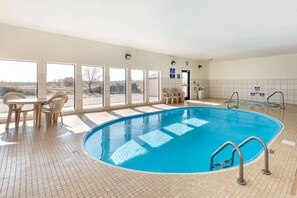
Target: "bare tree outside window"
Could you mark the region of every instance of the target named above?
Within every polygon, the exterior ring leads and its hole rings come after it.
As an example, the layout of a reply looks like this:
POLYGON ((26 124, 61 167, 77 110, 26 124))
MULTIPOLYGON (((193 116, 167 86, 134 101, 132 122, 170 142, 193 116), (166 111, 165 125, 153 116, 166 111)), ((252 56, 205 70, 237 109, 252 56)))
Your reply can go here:
POLYGON ((103 106, 103 69, 102 67, 90 66, 82 66, 82 70, 83 90, 83 105, 84 107, 103 106))
POLYGON ((99 83, 99 75, 103 75, 102 74, 101 68, 93 67, 83 67, 83 80, 84 86, 88 88, 88 92, 91 94, 95 92, 96 90, 93 89, 94 86, 99 83))

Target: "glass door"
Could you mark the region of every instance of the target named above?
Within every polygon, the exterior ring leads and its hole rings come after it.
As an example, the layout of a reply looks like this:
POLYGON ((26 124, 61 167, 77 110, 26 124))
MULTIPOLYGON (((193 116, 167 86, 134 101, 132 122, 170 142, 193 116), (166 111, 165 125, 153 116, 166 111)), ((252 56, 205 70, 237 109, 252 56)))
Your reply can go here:
POLYGON ((190 71, 188 70, 182 70, 182 87, 183 91, 185 94, 185 100, 189 100, 190 98, 190 71))

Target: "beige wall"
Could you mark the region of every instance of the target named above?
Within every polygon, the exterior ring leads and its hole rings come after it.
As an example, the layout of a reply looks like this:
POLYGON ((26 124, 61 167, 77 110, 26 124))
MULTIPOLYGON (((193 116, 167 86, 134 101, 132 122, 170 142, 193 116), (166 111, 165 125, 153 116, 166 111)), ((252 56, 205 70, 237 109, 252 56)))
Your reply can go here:
MULTIPOLYGON (((266 101, 267 97, 276 91, 282 91, 284 94, 286 103, 297 104, 297 54, 286 54, 288 55, 283 55, 267 57, 255 58, 236 60, 224 61, 210 62, 209 69, 209 97, 229 98, 235 91, 239 93, 240 99, 259 101, 266 101), (254 96, 250 94, 255 92, 255 87, 260 87, 260 93, 264 93, 265 96, 256 95, 254 96)), ((275 102, 280 102, 280 95, 276 95, 270 99, 275 102)))
MULTIPOLYGON (((81 65, 94 65, 112 67, 139 68, 149 70, 157 70, 161 71, 161 87, 181 87, 181 79, 169 79, 169 68, 174 67, 179 75, 182 69, 186 69, 191 71, 191 78, 197 80, 204 79, 207 87, 208 71, 208 61, 199 61, 176 57, 173 58, 168 55, 161 54, 118 46, 77 38, 51 33, 44 32, 18 27, 0 24, 0 59, 23 60, 32 60, 38 62, 38 94, 43 98, 46 94, 46 62, 59 63, 68 63, 75 64, 76 68, 76 72, 75 76, 76 80, 76 109, 82 110, 82 86, 81 65), (126 53, 130 53, 132 56, 131 60, 126 60, 124 57, 126 53), (177 64, 173 66, 170 64, 173 59, 177 64), (203 65, 203 69, 198 69, 199 64, 203 65), (184 63, 188 61, 188 66, 184 63)), ((105 101, 109 101, 108 93, 105 93, 107 98, 105 101)), ((107 72, 107 79, 109 74, 107 72)), ((193 85, 191 88, 194 89, 193 85)), ((106 80, 108 86, 108 81, 106 80)))
POLYGON ((288 54, 286 55, 282 55, 266 57, 245 59, 225 61, 215 61, 209 63, 209 79, 278 79, 297 78, 297 54, 288 54))
POLYGON ((77 38, 57 34, 49 33, 11 26, 0 24, 0 58, 16 59, 35 60, 42 62, 48 61, 53 62, 74 63, 79 65, 84 64, 110 66, 119 67, 140 68, 157 70, 161 70, 164 76, 168 76, 169 72, 170 63, 173 58, 177 63, 173 66, 179 71, 182 69, 188 69, 192 70, 193 78, 199 78, 208 79, 208 62, 198 61, 175 57, 174 58, 168 55, 161 54, 123 47, 77 38), (132 56, 132 60, 125 60, 124 55, 129 52, 132 56), (202 73, 197 66, 201 64, 205 67, 202 73), (185 65, 185 61, 189 62, 188 66, 185 65))

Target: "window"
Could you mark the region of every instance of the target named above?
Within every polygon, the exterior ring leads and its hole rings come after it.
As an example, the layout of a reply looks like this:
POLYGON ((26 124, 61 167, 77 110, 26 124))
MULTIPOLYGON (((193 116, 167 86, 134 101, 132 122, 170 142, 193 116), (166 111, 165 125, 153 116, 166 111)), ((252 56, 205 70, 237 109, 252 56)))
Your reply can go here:
POLYGON ((5 94, 9 92, 16 92, 21 93, 27 96, 28 97, 36 97, 37 95, 37 64, 36 62, 14 61, 4 60, 0 60, 0 113, 4 113, 8 112, 8 108, 5 104, 4 106, 2 99, 5 94))
POLYGON ((149 71, 148 75, 149 85, 149 101, 156 101, 160 100, 159 94, 160 92, 160 78, 159 71, 149 71))
POLYGON ((47 64, 47 96, 52 97, 55 93, 63 91, 67 93, 68 97, 68 101, 65 105, 64 107, 70 109, 74 109, 74 99, 75 101, 74 92, 74 65, 60 64, 47 64))
POLYGON ((131 91, 132 97, 131 95, 132 101, 132 103, 143 102, 144 100, 144 71, 142 70, 131 70, 131 91))
POLYGON ((111 68, 110 69, 110 104, 113 105, 119 105, 126 104, 126 71, 125 69, 111 68))
POLYGON ((82 66, 82 70, 83 90, 83 107, 102 107, 103 105, 103 67, 87 66, 82 66))

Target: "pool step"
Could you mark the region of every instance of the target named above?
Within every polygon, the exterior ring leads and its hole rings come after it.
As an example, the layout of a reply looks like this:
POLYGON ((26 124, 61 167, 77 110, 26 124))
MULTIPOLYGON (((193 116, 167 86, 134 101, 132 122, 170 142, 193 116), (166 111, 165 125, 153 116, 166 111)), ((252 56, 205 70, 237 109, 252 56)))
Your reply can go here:
POLYGON ((230 160, 227 160, 220 162, 217 163, 212 165, 212 168, 218 169, 227 168, 232 166, 232 159, 228 159, 230 160))

